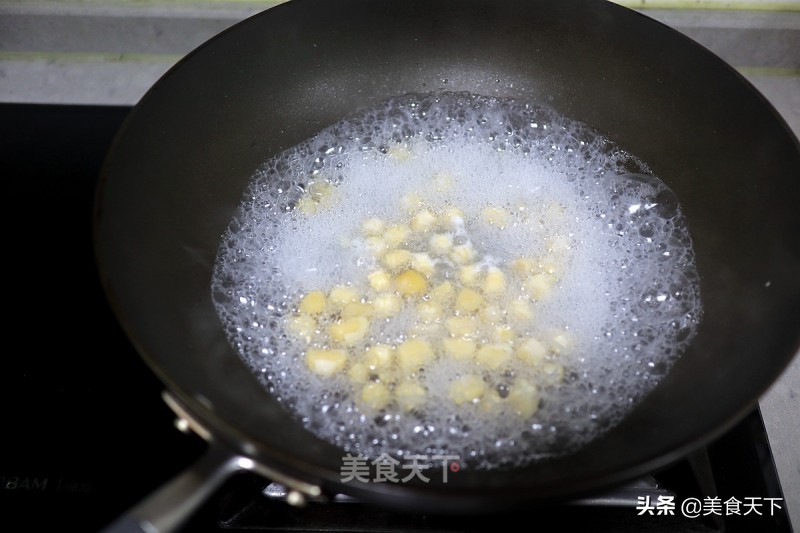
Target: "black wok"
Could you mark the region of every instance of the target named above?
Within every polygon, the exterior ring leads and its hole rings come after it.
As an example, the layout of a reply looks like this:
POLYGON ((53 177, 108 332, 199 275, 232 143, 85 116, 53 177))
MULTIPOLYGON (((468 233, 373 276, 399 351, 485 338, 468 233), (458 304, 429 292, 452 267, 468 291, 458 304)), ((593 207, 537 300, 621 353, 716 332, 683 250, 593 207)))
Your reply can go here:
POLYGON ((720 435, 748 412, 790 361, 800 341, 800 155, 797 141, 767 101, 734 70, 688 38, 638 13, 601 1, 294 0, 251 18, 200 47, 164 76, 134 109, 119 134, 104 167, 96 208, 96 250, 104 286, 121 323, 144 359, 165 384, 170 402, 189 426, 209 440, 212 450, 204 462, 161 494, 135 510, 127 526, 147 519, 159 528, 171 528, 201 495, 190 492, 204 479, 217 480, 236 468, 250 468, 294 489, 293 497, 344 492, 368 501, 418 510, 488 510, 512 503, 570 497, 627 480, 663 466, 720 435), (340 481, 342 451, 310 435, 269 396, 227 342, 211 301, 210 278, 218 244, 251 175, 266 159, 363 106, 401 94, 439 89, 515 97, 549 106, 596 129, 642 159, 675 191, 685 210, 696 251, 705 311, 703 323, 689 350, 648 398, 618 427, 574 455, 517 469, 461 472, 447 482, 379 484, 340 481))

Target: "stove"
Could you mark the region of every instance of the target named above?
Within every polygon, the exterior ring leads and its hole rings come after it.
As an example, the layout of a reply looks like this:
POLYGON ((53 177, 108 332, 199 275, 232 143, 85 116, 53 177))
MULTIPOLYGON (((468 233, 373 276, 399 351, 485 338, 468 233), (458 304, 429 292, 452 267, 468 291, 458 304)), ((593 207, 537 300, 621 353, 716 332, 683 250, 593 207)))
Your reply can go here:
MULTIPOLYGON (((91 233, 93 196, 101 163, 130 107, 69 106, 1 104, 0 113, 7 205, 6 266, 12 268, 6 308, 14 318, 6 330, 10 342, 2 359, 0 396, 4 429, 0 451, 0 523, 5 531, 38 530, 73 524, 81 531, 97 531, 201 456, 206 447, 199 438, 175 430, 173 414, 161 400, 162 386, 134 351, 112 315, 98 281, 93 256, 91 233)), ((236 474, 195 513, 181 531, 433 531, 444 532, 493 530, 515 518, 540 530, 543 524, 558 524, 558 531, 673 532, 717 531, 740 532, 791 532, 760 411, 756 409, 717 441, 673 465, 611 492, 562 504, 527 508, 498 515, 467 516, 421 515, 380 510, 341 496, 328 503, 312 502, 300 509, 287 505, 283 488, 254 474, 236 474), (694 511, 685 504, 697 501, 694 511)))

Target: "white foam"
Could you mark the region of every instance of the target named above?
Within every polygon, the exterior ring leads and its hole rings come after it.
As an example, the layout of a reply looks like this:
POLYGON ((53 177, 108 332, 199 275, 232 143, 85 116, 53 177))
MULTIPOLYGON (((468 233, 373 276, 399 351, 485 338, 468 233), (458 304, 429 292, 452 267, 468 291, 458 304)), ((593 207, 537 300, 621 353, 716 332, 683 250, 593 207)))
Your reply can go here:
MULTIPOLYGON (((382 453, 456 453, 474 466, 488 468, 504 464, 515 465, 576 449, 614 425, 659 381, 690 342, 701 314, 700 294, 688 230, 674 194, 639 161, 584 126, 542 107, 460 93, 403 96, 335 124, 308 141, 268 161, 254 177, 237 216, 222 242, 212 284, 215 305, 232 343, 269 389, 314 432, 347 450, 376 456, 382 453), (374 261, 359 239, 361 223, 372 216, 395 222, 405 216, 400 200, 409 193, 421 193, 432 208, 456 205, 466 213, 463 231, 484 261, 502 265, 519 256, 538 257, 546 254, 546 239, 553 235, 569 235, 573 245, 553 297, 536 304, 537 321, 530 334, 544 337, 552 328, 568 329, 576 344, 567 360, 564 384, 544 389, 541 409, 525 423, 505 412, 486 417, 473 405, 458 412, 447 399, 445 383, 464 370, 445 358, 425 370, 429 399, 425 407, 410 414, 384 413, 377 417, 360 412, 344 378, 327 380, 311 375, 303 364, 303 347, 282 331, 283 318, 292 310, 300 294, 346 282, 363 286, 374 261), (292 210, 309 182, 325 179, 335 183, 334 204, 309 218, 292 210), (487 205, 504 206, 513 213, 524 207, 516 225, 499 232, 480 222, 479 212, 487 205), (436 193, 432 177, 441 171, 453 176, 453 188, 445 194, 436 193), (398 159, 384 153, 401 142, 408 146, 413 157, 398 159), (565 213, 554 218, 547 209, 560 204, 565 213)), ((379 330, 374 326, 366 343, 400 341, 409 324, 401 317, 379 330)), ((511 369, 515 378, 525 377, 528 370, 518 364, 511 369)), ((503 377, 485 376, 491 387, 503 386, 503 377)))

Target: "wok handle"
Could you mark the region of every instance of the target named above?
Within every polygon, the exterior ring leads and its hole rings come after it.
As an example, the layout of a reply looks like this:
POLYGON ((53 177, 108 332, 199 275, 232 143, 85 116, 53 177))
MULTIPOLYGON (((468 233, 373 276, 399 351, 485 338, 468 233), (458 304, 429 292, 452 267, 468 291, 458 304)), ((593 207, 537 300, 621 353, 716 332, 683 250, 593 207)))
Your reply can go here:
POLYGON ((212 443, 204 455, 188 468, 176 476, 104 529, 102 533, 164 533, 175 530, 228 478, 236 471, 248 469, 250 460, 231 453, 212 443))

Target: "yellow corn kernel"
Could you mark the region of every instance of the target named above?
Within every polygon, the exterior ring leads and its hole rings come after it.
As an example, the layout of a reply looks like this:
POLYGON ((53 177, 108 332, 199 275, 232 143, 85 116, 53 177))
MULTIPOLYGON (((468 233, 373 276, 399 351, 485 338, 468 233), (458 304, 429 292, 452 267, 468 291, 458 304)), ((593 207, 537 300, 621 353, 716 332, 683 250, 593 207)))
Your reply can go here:
POLYGON ((347 359, 347 351, 340 349, 309 349, 306 354, 305 361, 308 368, 314 373, 323 377, 330 377, 341 371, 345 366, 347 359))
POLYGON ((476 335, 478 329, 476 321, 473 317, 450 317, 445 322, 445 326, 451 336, 456 337, 472 337, 476 335))
POLYGON ((548 240, 546 244, 548 251, 557 255, 561 255, 567 253, 571 248, 571 241, 568 236, 560 235, 556 235, 548 240))
POLYGON ((378 237, 382 235, 386 228, 386 223, 382 219, 378 218, 371 218, 366 220, 362 224, 362 232, 365 236, 370 237, 378 237))
POLYGON ((447 255, 451 250, 453 246, 453 236, 448 233, 439 233, 430 237, 429 242, 429 249, 432 254, 437 255, 447 255))
POLYGON ((421 252, 412 254, 411 264, 412 268, 427 277, 432 276, 436 271, 436 263, 427 253, 421 252))
POLYGON ((400 161, 404 161, 410 159, 413 155, 410 149, 407 145, 403 144, 395 144, 387 149, 387 155, 392 158, 400 161))
POLYGON ((509 224, 511 218, 509 213, 505 208, 497 206, 490 206, 485 208, 481 212, 481 218, 486 222, 501 229, 506 228, 509 224))
POLYGON ((306 215, 311 215, 315 214, 318 210, 318 204, 311 198, 307 196, 303 196, 298 200, 296 204, 296 208, 302 213, 306 215))
POLYGON ((402 370, 408 373, 415 372, 433 359, 434 353, 432 348, 429 342, 419 339, 411 339, 398 345, 397 350, 397 360, 399 365, 402 370))
POLYGON ((370 254, 374 257, 378 258, 382 257, 384 253, 388 250, 388 246, 382 238, 378 237, 369 237, 364 241, 367 248, 370 254))
POLYGON ((396 271, 410 266, 413 258, 410 251, 403 249, 394 249, 386 252, 382 259, 384 266, 391 271, 396 271))
POLYGON ((489 267, 485 275, 482 286, 484 294, 485 294, 489 297, 495 298, 500 296, 505 293, 507 285, 504 273, 498 267, 489 267))
POLYGON ((304 314, 291 316, 288 322, 288 328, 292 334, 293 333, 296 338, 310 342, 316 332, 317 324, 314 318, 304 314))
POLYGON ((478 403, 486 392, 486 384, 478 375, 465 375, 454 380, 450 385, 448 389, 448 397, 457 405, 461 405, 467 403, 478 403))
POLYGON ((394 392, 398 406, 404 411, 410 411, 423 405, 425 402, 427 394, 426 390, 421 384, 410 381, 405 381, 398 384, 395 388, 394 392))
POLYGON ((434 187, 437 192, 448 192, 452 190, 454 184, 454 180, 452 175, 446 172, 440 172, 433 176, 432 180, 434 187))
POLYGON ((388 247, 394 248, 405 243, 411 234, 411 230, 407 225, 397 224, 388 227, 383 235, 383 239, 388 247))
POLYGON ((391 402, 391 393, 388 387, 381 383, 373 383, 365 384, 361 391, 360 398, 363 405, 372 410, 376 411, 384 408, 391 402))
POLYGON ((465 243, 463 244, 454 246, 449 255, 451 260, 460 265, 465 265, 470 263, 474 260, 476 253, 474 249, 470 243, 465 243))
POLYGON ((410 225, 413 231, 421 233, 429 231, 435 227, 437 222, 436 215, 427 209, 424 209, 412 217, 410 225))
POLYGON ((405 195, 402 199, 401 204, 409 214, 414 213, 419 210, 423 206, 424 202, 424 198, 420 193, 416 192, 412 192, 405 195))
POLYGON ((550 385, 554 385, 559 383, 563 380, 564 370, 563 366, 559 363, 554 361, 545 361, 541 366, 539 370, 544 382, 550 385))
POLYGON ((347 373, 349 378, 356 383, 363 383, 367 381, 369 377, 369 370, 366 364, 360 363, 354 363, 350 368, 347 373))
POLYGON ((394 279, 394 286, 397 292, 404 296, 422 296, 428 289, 428 284, 423 275, 413 269, 409 269, 397 275, 394 279))
POLYGON ((560 262, 556 259, 550 256, 547 256, 540 261, 539 266, 541 271, 554 277, 557 277, 560 273, 562 268, 560 262))
POLYGON ((467 288, 462 288, 459 292, 456 299, 455 307, 458 311, 466 313, 471 313, 476 311, 483 305, 485 301, 482 295, 473 289, 467 288))
POLYGON ((549 274, 539 273, 530 276, 523 282, 523 286, 528 294, 537 301, 547 298, 552 292, 554 280, 549 274))
POLYGON ((549 346, 550 350, 556 354, 561 355, 568 355, 574 348, 574 340, 572 336, 565 331, 559 331, 553 333, 551 336, 549 346))
POLYGON ((472 358, 476 350, 476 342, 468 339, 458 338, 445 338, 442 342, 444 353, 454 359, 463 360, 472 358))
POLYGON ((441 217, 442 226, 447 229, 454 230, 461 228, 464 224, 464 214, 462 210, 452 206, 445 209, 441 217))
POLYGON ((493 304, 482 306, 478 314, 482 322, 486 324, 498 324, 503 318, 503 313, 502 309, 498 306, 493 304))
POLYGON ((318 314, 324 311, 327 302, 325 294, 321 291, 317 290, 318 291, 311 291, 302 298, 298 306, 300 312, 308 314, 318 314))
POLYGON ((331 289, 328 296, 328 302, 332 305, 338 308, 344 307, 346 304, 358 301, 361 298, 357 290, 347 286, 339 285, 331 289))
POLYGON ((479 264, 470 264, 462 267, 459 271, 459 281, 464 285, 468 287, 476 287, 480 284, 481 268, 479 264))
POLYGON ((368 303, 354 302, 348 304, 342 309, 341 316, 343 318, 350 318, 360 316, 370 317, 372 313, 372 305, 368 303))
POLYGON ((506 399, 513 412, 519 416, 525 418, 529 418, 538 410, 540 398, 537 388, 527 381, 519 378, 511 387, 508 395, 506 399))
POLYGON ((516 334, 510 326, 506 325, 501 325, 496 327, 492 333, 492 338, 494 342, 503 343, 510 343, 516 338, 516 334))
POLYGON ((525 300, 514 300, 508 304, 507 314, 510 320, 519 327, 523 327, 531 322, 533 318, 533 309, 529 302, 525 300))
POLYGON ((365 352, 364 362, 370 370, 385 369, 391 367, 394 357, 394 350, 391 346, 384 344, 376 344, 372 346, 365 352))
POLYGON ((445 281, 434 287, 430 292, 431 301, 434 301, 444 305, 448 304, 452 299, 455 293, 454 285, 449 281, 445 281))
POLYGON ((500 396, 496 389, 488 389, 488 387, 479 404, 479 410, 483 413, 495 413, 503 404, 504 400, 500 396))
POLYGON ((368 275, 368 280, 370 287, 374 290, 379 292, 383 292, 387 291, 391 289, 391 277, 388 273, 383 270, 376 270, 368 275))
POLYGON ((512 349, 510 345, 497 343, 498 344, 489 344, 482 346, 477 350, 476 361, 481 366, 494 370, 499 368, 508 363, 511 359, 512 349))
POLYGON ((537 366, 543 362, 547 354, 547 348, 542 342, 534 338, 526 338, 519 343, 516 349, 516 356, 530 366, 537 366))
POLYGON ((335 324, 329 326, 328 331, 329 336, 333 341, 346 346, 351 346, 363 340, 368 332, 370 323, 366 317, 362 316, 358 316, 350 318, 346 318, 335 324))
POLYGON ((439 320, 442 316, 442 309, 441 305, 434 301, 422 301, 416 308, 417 315, 420 320, 426 323, 431 323, 439 320))
POLYGON ((537 263, 531 259, 523 257, 516 259, 512 261, 510 265, 513 272, 518 275, 522 277, 526 276, 537 268, 537 263))
POLYGON ((402 305, 401 299, 396 294, 380 294, 372 300, 374 316, 381 317, 388 317, 393 316, 400 312, 402 305))

